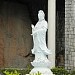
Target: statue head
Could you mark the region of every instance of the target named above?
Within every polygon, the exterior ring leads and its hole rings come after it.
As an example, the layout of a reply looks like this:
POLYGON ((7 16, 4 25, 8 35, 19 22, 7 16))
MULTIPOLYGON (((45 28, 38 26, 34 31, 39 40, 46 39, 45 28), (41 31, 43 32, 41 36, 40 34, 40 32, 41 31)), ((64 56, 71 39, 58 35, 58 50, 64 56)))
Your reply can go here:
POLYGON ((38 17, 39 21, 43 20, 45 18, 45 14, 44 14, 43 10, 39 10, 38 13, 38 17))

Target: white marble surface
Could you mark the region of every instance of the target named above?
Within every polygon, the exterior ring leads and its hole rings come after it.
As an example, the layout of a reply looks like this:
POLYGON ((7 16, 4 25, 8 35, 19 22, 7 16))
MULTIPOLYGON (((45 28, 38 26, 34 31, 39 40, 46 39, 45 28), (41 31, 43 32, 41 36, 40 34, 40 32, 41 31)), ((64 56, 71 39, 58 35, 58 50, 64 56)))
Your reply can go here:
POLYGON ((30 74, 33 74, 38 72, 38 71, 44 75, 53 75, 53 74, 50 69, 50 66, 51 64, 47 57, 47 55, 51 54, 51 50, 48 49, 46 45, 46 33, 48 25, 46 20, 45 19, 45 15, 43 11, 41 9, 38 13, 38 19, 39 19, 35 26, 33 24, 31 25, 32 29, 32 34, 31 34, 33 37, 33 41, 34 45, 32 50, 32 54, 36 55, 35 56, 35 60, 34 58, 33 62, 31 62, 32 66, 33 66, 35 67, 31 70, 30 74))
POLYGON ((38 72, 42 74, 43 75, 53 75, 53 74, 50 69, 46 67, 47 68, 43 67, 36 67, 32 69, 30 73, 30 74, 34 74, 38 72))
POLYGON ((32 34, 31 34, 33 37, 34 47, 33 45, 32 54, 36 55, 35 56, 35 58, 33 62, 30 63, 35 67, 39 67, 37 66, 41 67, 43 66, 44 67, 45 66, 46 67, 50 66, 50 61, 48 60, 46 55, 47 55, 51 54, 51 50, 48 49, 46 45, 46 33, 48 25, 46 20, 44 18, 45 15, 43 11, 41 9, 38 13, 38 18, 39 20, 34 27, 33 23, 31 26, 32 28, 32 34))

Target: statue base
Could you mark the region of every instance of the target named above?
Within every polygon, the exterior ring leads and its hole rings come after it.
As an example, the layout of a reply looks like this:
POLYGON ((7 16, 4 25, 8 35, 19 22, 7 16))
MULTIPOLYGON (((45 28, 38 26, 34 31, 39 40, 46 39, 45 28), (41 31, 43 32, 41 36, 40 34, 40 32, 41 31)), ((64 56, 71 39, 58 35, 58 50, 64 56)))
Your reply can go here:
POLYGON ((45 67, 40 68, 42 67, 36 67, 32 69, 30 73, 31 74, 35 74, 39 72, 40 73, 42 74, 40 75, 53 75, 53 74, 49 68, 43 68, 45 67))

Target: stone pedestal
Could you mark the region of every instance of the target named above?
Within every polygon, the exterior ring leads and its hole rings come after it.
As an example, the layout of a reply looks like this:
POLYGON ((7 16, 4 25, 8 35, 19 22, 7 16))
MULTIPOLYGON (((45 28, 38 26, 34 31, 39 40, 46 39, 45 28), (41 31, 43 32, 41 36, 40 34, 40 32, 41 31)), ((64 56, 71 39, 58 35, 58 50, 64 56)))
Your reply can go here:
POLYGON ((35 67, 37 68, 33 68, 30 73, 30 74, 34 74, 38 72, 42 74, 43 75, 53 75, 53 74, 49 68, 41 67, 35 67))

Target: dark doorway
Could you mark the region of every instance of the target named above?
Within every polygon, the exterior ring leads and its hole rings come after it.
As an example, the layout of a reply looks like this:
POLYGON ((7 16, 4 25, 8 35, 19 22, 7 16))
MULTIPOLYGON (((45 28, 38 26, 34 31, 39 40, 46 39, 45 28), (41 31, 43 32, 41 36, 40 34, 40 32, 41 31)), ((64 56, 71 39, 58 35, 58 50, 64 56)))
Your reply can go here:
POLYGON ((65 0, 56 0, 56 66, 64 66, 64 62, 65 52, 65 0))

